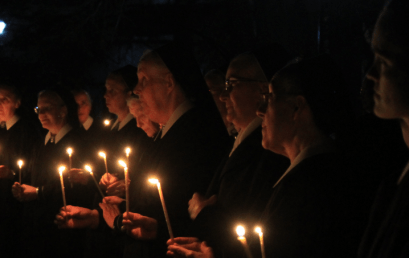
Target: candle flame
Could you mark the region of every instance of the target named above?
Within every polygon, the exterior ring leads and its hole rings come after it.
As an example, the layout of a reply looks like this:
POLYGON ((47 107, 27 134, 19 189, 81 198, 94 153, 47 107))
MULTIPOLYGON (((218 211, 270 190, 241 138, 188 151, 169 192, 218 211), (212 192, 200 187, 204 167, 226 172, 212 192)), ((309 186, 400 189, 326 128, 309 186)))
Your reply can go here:
POLYGON ((110 123, 110 122, 107 118, 105 121, 104 119, 104 123, 107 127, 110 123))
POLYGON ((105 153, 101 151, 100 153, 99 151, 99 156, 105 158, 106 158, 106 154, 105 153))
POLYGON ((131 149, 129 147, 125 149, 126 154, 128 157, 131 151, 131 149))
POLYGON ((243 237, 245 234, 245 230, 243 226, 239 225, 238 227, 237 225, 236 232, 239 237, 243 237))
POLYGON ((65 166, 60 166, 58 169, 61 176, 62 174, 62 172, 66 169, 65 166))
POLYGON ((23 166, 23 161, 22 160, 18 160, 18 165, 21 170, 22 164, 23 166))
POLYGON ((72 152, 73 152, 72 148, 67 148, 67 152, 71 157, 72 152))
POLYGON ((151 184, 158 184, 159 182, 159 180, 155 178, 152 178, 148 180, 151 184))
POLYGON ((92 170, 90 166, 89 165, 85 165, 85 170, 86 170, 91 174, 92 174, 92 170))
POLYGON ((263 233, 260 227, 256 227, 255 230, 255 232, 259 234, 260 235, 264 234, 263 233))
POLYGON ((126 163, 124 161, 120 160, 118 162, 121 166, 125 168, 126 167, 127 167, 126 163))

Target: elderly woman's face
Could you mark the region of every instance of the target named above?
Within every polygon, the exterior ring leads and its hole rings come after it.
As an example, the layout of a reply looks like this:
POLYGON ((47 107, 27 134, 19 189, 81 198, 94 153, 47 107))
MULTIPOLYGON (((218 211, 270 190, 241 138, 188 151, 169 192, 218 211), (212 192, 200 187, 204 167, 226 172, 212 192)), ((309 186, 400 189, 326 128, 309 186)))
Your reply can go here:
POLYGON ((8 90, 4 89, 0 89, 0 121, 7 121, 13 117, 15 113, 15 111, 20 105, 20 101, 16 100, 16 97, 8 90))
POLYGON ((154 124, 143 111, 143 109, 140 102, 136 100, 132 100, 127 102, 129 103, 128 104, 130 112, 135 118, 137 123, 137 127, 141 128, 148 136, 149 137, 153 138, 158 131, 158 128, 157 124, 154 124))
POLYGON ((43 97, 39 97, 37 104, 38 112, 38 116, 43 128, 50 130, 53 130, 54 128, 62 126, 64 122, 64 119, 66 115, 63 108, 64 106, 59 103, 59 101, 55 99, 50 96, 41 96, 43 97))

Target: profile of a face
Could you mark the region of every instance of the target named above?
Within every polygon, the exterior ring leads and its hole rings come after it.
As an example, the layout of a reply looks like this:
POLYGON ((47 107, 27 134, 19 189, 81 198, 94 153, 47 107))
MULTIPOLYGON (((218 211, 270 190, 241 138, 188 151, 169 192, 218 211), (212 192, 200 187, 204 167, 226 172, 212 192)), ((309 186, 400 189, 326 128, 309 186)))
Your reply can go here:
POLYGON ((89 98, 85 92, 83 92, 76 94, 74 97, 76 102, 78 106, 78 117, 81 124, 85 123, 90 114, 92 106, 89 98))
POLYGON ((7 121, 13 117, 17 108, 20 106, 20 101, 17 100, 13 93, 6 89, 0 88, 0 121, 7 121))
POLYGON ((126 86, 122 83, 116 80, 108 78, 106 81, 105 85, 106 89, 106 94, 105 92, 104 96, 106 103, 106 105, 110 113, 114 114, 118 114, 122 112, 127 108, 126 100, 129 95, 127 91, 126 86))
POLYGON ((63 127, 66 122, 67 108, 61 103, 62 101, 58 99, 60 97, 50 94, 42 95, 38 98, 37 109, 38 117, 42 125, 42 127, 54 133, 58 133, 59 129, 63 127))
POLYGON ((143 108, 140 101, 135 99, 131 99, 133 100, 128 100, 128 105, 130 113, 135 117, 137 123, 137 127, 141 128, 147 135, 149 137, 154 137, 158 131, 159 128, 157 124, 153 123, 144 112, 143 108))
MULTIPOLYGON (((404 116, 408 116, 409 110, 408 92, 405 88, 409 87, 409 71, 402 66, 402 56, 409 54, 390 40, 390 35, 388 31, 393 24, 389 22, 387 12, 383 12, 378 19, 372 39, 372 46, 374 53, 374 62, 367 74, 367 79, 373 81, 374 114, 380 118, 389 119, 394 119, 401 118, 404 116)), ((403 63, 407 63, 409 60, 403 60, 403 63)))

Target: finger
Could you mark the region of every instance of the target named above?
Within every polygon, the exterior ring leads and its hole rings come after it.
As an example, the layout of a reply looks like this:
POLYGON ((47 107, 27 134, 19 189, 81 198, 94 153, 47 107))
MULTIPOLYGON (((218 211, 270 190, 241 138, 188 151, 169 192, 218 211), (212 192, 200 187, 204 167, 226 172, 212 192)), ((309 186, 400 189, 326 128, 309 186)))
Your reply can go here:
POLYGON ((186 249, 180 246, 173 245, 169 245, 171 246, 168 246, 168 249, 173 252, 176 253, 183 255, 186 257, 194 257, 194 254, 195 252, 191 250, 186 249))
MULTIPOLYGON (((199 242, 199 239, 198 239, 194 237, 177 237, 173 239, 174 241, 174 243, 181 244, 181 245, 184 244, 189 244, 195 242, 199 242)), ((167 243, 171 243, 171 239, 170 238, 167 242, 167 243)))

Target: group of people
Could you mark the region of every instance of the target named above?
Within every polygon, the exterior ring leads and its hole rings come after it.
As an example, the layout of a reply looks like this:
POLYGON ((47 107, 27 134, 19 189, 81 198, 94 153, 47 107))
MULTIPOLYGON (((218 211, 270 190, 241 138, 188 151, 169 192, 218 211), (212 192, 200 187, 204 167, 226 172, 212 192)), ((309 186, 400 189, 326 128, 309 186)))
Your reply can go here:
MULTIPOLYGON (((46 134, 42 138, 40 128, 21 114, 21 95, 12 84, 0 82, 0 257, 183 257, 208 258, 215 257, 310 257, 409 257, 409 203, 406 196, 409 190, 407 158, 409 142, 409 69, 409 33, 404 25, 408 19, 409 3, 403 0, 391 0, 378 18, 373 37, 374 62, 366 77, 362 93, 378 118, 399 120, 404 142, 381 141, 364 146, 362 136, 345 137, 353 122, 358 123, 354 130, 368 124, 368 118, 352 121, 348 106, 348 94, 340 70, 328 54, 300 60, 275 43, 241 54, 231 60, 226 73, 214 69, 203 76, 192 53, 180 42, 145 51, 136 67, 128 65, 110 73, 106 79, 104 100, 109 111, 117 117, 108 124, 90 116, 92 101, 88 93, 83 89, 68 90, 60 85, 40 92, 35 110, 46 134), (238 224, 246 228, 246 242, 238 241, 235 229, 238 224), (163 197, 147 180, 153 177, 160 181, 163 197), (259 235, 253 232, 256 225, 262 229, 264 244, 260 248, 259 235), (60 164, 67 167, 62 181, 58 172, 60 164), (126 162, 128 174, 118 164, 119 158, 126 162), (82 168, 87 164, 92 167, 93 175, 82 168), (166 216, 161 200, 166 200, 166 216), (63 204, 62 191, 64 191, 67 205, 63 204), (68 156, 66 148, 71 148, 74 152, 68 156), (20 158, 25 164, 19 167, 17 162, 20 158), (125 199, 127 187, 130 196, 125 199)), ((381 138, 389 139, 384 129, 381 138)))

